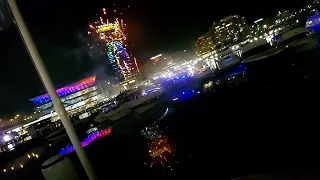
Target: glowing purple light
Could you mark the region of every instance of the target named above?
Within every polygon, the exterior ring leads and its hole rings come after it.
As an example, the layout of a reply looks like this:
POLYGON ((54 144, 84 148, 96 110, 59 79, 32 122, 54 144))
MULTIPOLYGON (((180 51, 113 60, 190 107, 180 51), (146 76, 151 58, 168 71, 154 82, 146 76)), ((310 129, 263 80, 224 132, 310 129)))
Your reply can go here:
MULTIPOLYGON (((57 90, 56 91, 59 97, 63 97, 68 95, 79 91, 87 88, 94 85, 95 83, 96 76, 91 76, 89 77, 84 79, 71 85, 61 88, 57 90)), ((34 103, 38 105, 38 104, 42 104, 42 103, 51 101, 49 94, 45 94, 31 99, 34 103)))
MULTIPOLYGON (((93 133, 88 134, 86 138, 81 141, 82 148, 83 147, 85 147, 94 141, 100 138, 105 137, 110 135, 112 130, 110 126, 109 128, 99 131, 91 132, 93 133)), ((65 148, 60 149, 59 154, 64 155, 68 154, 72 152, 74 152, 74 147, 70 144, 64 147, 65 148)))

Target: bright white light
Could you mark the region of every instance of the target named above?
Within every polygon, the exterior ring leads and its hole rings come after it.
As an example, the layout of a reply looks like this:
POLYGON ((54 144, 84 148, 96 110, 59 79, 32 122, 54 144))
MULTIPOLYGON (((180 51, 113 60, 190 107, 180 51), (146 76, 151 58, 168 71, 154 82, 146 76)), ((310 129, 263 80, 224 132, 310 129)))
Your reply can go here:
POLYGON ((162 56, 162 54, 160 54, 155 56, 149 59, 153 60, 154 60, 154 59, 162 56))
POLYGON ((255 21, 253 22, 256 23, 257 23, 263 20, 263 18, 261 18, 255 21))
POLYGON ((11 144, 10 143, 7 147, 11 150, 13 150, 13 145, 11 144))
POLYGON ((4 135, 3 138, 4 141, 6 142, 11 140, 10 136, 8 135, 4 135))

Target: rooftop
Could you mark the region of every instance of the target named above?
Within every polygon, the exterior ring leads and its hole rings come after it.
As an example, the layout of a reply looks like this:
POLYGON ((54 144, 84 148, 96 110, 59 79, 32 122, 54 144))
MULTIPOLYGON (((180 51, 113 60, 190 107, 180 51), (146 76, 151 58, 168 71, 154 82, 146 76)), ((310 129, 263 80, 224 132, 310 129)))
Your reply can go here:
MULTIPOLYGON (((94 85, 95 84, 96 76, 94 75, 81 80, 77 82, 67 86, 61 88, 56 90, 57 93, 60 98, 74 93, 82 90, 89 87, 94 85)), ((51 101, 51 98, 48 93, 30 99, 34 104, 39 105, 51 101)))

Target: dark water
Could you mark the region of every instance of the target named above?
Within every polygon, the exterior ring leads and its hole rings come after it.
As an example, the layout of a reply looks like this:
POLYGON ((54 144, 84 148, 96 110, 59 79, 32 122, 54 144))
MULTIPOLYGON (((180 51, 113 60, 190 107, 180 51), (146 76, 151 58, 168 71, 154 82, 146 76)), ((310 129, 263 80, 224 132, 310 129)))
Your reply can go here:
POLYGON ((320 75, 319 66, 319 54, 318 50, 298 53, 288 50, 276 56, 257 62, 246 64, 247 72, 247 82, 231 87, 224 87, 212 95, 208 96, 201 94, 191 99, 173 104, 175 111, 169 118, 161 121, 158 128, 161 133, 168 137, 168 146, 172 148, 175 153, 163 155, 167 157, 165 162, 154 161, 148 154, 148 138, 141 136, 138 131, 121 137, 110 137, 107 143, 101 141, 89 148, 99 147, 101 155, 89 155, 100 178, 122 179, 137 178, 167 179, 196 177, 197 178, 211 178, 227 179, 255 173, 286 174, 291 175, 315 173, 319 165, 320 158, 318 141, 320 134, 318 123, 319 116, 318 111, 319 96, 318 85, 320 75))
MULTIPOLYGON (((225 86, 216 88, 216 92, 209 95, 201 93, 189 99, 172 103, 165 103, 165 105, 174 109, 170 116, 158 122, 157 130, 163 140, 158 147, 167 150, 161 154, 164 159, 159 157, 153 158, 149 155, 150 144, 158 138, 152 140, 140 134, 141 126, 128 127, 124 125, 126 132, 111 136, 98 141, 87 147, 86 150, 99 179, 184 179, 195 178, 200 179, 204 178, 229 179, 236 177, 259 173, 278 174, 312 178, 320 167, 319 124, 319 78, 320 52, 316 50, 297 53, 289 49, 274 57, 251 63, 245 65, 247 70, 247 81, 231 87, 225 86)), ((75 154, 71 154, 70 157, 78 170, 81 177, 86 177, 80 167, 75 154)), ((29 175, 37 178, 41 177, 39 168, 33 167, 34 171, 29 175)))

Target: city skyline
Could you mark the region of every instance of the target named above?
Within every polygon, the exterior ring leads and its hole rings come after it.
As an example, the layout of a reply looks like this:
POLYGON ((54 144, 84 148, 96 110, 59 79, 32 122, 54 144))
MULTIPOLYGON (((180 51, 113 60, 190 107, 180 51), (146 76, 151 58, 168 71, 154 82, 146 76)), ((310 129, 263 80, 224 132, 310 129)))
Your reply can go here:
MULTIPOLYGON (((128 23, 128 31, 130 38, 130 42, 135 45, 132 47, 133 53, 138 53, 137 56, 141 61, 149 59, 153 55, 163 51, 173 51, 183 47, 191 46, 193 41, 202 34, 206 32, 208 28, 213 22, 236 12, 242 16, 245 16, 250 23, 260 17, 265 17, 273 14, 279 10, 284 10, 304 5, 305 1, 300 4, 294 4, 278 3, 277 6, 269 5, 277 1, 270 2, 264 7, 259 7, 250 11, 243 9, 238 9, 236 1, 229 1, 235 6, 229 6, 223 13, 219 12, 212 13, 212 7, 217 10, 221 7, 227 6, 226 2, 223 4, 209 5, 200 1, 194 4, 188 3, 183 4, 164 2, 154 5, 148 3, 143 6, 137 3, 133 4, 123 2, 115 5, 123 7, 130 6, 127 10, 125 17, 128 23), (178 16, 172 16, 178 12, 178 16)), ((19 4, 23 14, 38 46, 40 52, 43 57, 57 89, 92 74, 94 63, 90 58, 81 53, 81 45, 76 35, 86 31, 88 19, 95 19, 95 14, 102 8, 113 9, 112 3, 107 4, 96 1, 90 4, 76 3, 72 1, 63 4, 49 1, 44 2, 35 0, 27 3, 23 2, 19 4), (39 12, 30 12, 30 8, 35 5, 39 6, 39 12), (71 70, 71 66, 76 67, 71 70)), ((6 68, 2 71, 1 76, 6 78, 1 80, 4 87, 0 92, 2 101, 0 103, 0 115, 7 115, 16 114, 16 112, 29 110, 31 106, 27 100, 32 97, 36 96, 45 92, 15 27, 11 26, 8 30, 0 33, 1 41, 0 46, 5 52, 2 56, 3 60, 1 66, 6 68)), ((252 1, 242 2, 249 5, 255 3, 252 1)))

